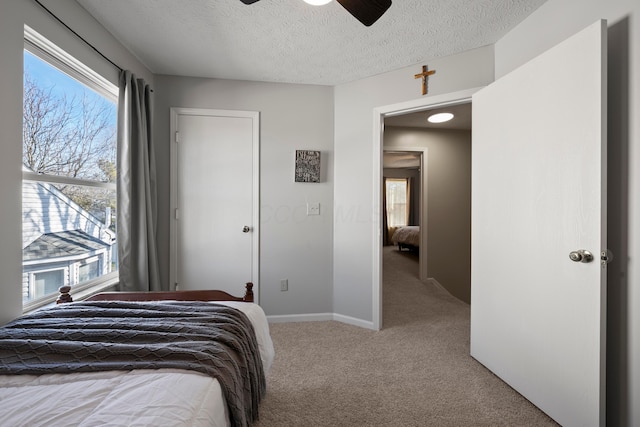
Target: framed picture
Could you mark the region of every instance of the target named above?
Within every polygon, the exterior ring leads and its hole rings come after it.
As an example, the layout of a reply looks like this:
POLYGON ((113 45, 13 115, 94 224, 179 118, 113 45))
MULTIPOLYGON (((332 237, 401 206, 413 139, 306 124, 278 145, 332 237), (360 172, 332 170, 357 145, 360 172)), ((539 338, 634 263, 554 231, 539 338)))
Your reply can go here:
POLYGON ((311 182, 316 183, 320 182, 320 151, 306 150, 296 150, 295 165, 295 182, 311 182))

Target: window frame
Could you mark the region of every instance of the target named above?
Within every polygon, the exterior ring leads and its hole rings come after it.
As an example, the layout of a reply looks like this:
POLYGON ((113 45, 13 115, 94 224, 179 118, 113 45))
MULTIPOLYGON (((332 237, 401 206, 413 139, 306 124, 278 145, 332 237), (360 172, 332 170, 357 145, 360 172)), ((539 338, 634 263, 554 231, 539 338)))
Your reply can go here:
MULTIPOLYGON (((85 85, 110 101, 114 102, 117 109, 119 93, 118 87, 50 41, 26 24, 24 30, 24 49, 41 60, 63 73, 85 85)), ((39 183, 81 186, 108 190, 118 192, 117 183, 112 183, 33 172, 22 170, 22 182, 29 181, 39 183)), ((115 286, 119 283, 119 271, 117 270, 80 284, 73 284, 74 299, 79 299, 115 286)), ((58 298, 58 293, 23 302, 23 313, 28 312, 53 302, 58 298)), ((24 273, 24 263, 22 267, 24 273)), ((38 271, 28 273, 33 274, 38 271)))

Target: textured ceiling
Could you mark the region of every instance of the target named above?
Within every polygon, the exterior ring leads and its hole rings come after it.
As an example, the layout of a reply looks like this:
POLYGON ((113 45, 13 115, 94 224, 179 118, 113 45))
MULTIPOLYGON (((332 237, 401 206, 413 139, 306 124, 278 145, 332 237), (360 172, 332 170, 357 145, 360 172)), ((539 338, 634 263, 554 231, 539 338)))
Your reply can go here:
POLYGON ((372 27, 365 27, 336 2, 318 7, 311 6, 300 0, 263 0, 248 6, 238 0, 76 0, 154 73, 160 74, 306 84, 335 85, 363 78, 494 43, 542 4, 546 0, 394 0, 390 9, 372 27))

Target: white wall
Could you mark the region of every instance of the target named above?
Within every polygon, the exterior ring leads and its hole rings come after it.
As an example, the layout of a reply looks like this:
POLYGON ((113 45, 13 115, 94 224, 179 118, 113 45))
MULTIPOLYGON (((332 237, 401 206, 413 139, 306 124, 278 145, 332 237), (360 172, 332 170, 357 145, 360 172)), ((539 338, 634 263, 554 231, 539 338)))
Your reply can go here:
MULTIPOLYGON (((21 284, 22 247, 21 226, 22 104, 23 70, 23 46, 24 24, 28 25, 115 84, 118 82, 118 70, 111 65, 45 12, 34 1, 12 0, 2 0, 0 5, 0 144, 2 151, 0 158, 0 240, 0 290, 2 294, 0 301, 0 325, 22 313, 21 284)), ((126 67, 152 82, 154 76, 141 64, 73 0, 51 0, 43 2, 77 32, 97 47, 108 57, 122 67, 126 67)))
MULTIPOLYGON (((413 78, 421 69, 421 64, 406 68, 335 87, 335 181, 334 198, 335 212, 334 229, 334 280, 333 310, 347 319, 352 318, 373 327, 373 272, 374 216, 380 209, 373 206, 374 184, 374 156, 381 153, 373 153, 373 108, 422 98, 420 81, 413 78)), ((427 65, 437 71, 429 80, 429 97, 487 85, 493 81, 494 71, 493 47, 484 47, 452 56, 429 61, 427 65)))
POLYGON ((1 144, 3 154, 0 158, 0 199, 4 202, 0 203, 0 270, 2 277, 0 284, 3 296, 0 300, 0 323, 4 323, 22 313, 21 287, 21 227, 21 170, 22 148, 22 106, 23 34, 23 8, 17 5, 4 2, 0 4, 0 53, 0 76, 0 113, 1 144))
POLYGON ((607 388, 607 424, 614 426, 640 426, 640 286, 640 177, 640 54, 640 2, 636 0, 549 0, 495 45, 496 75, 501 76, 599 19, 607 19, 609 29, 608 58, 608 158, 608 245, 616 257, 608 269, 607 388))
MULTIPOLYGON (((156 76, 155 99, 155 136, 159 175, 159 233, 158 238, 163 281, 169 281, 169 271, 169 111, 170 107, 184 107, 260 111, 260 188, 261 210, 260 233, 260 304, 268 315, 286 315, 332 313, 332 276, 333 180, 333 88, 325 86, 298 85, 164 76, 156 76), (321 150, 321 183, 294 183, 294 158, 296 149, 321 150), (320 216, 306 216, 306 202, 320 202, 320 216), (289 291, 280 292, 281 279, 288 279, 289 291)), ((242 284, 238 284, 241 294, 242 284)))

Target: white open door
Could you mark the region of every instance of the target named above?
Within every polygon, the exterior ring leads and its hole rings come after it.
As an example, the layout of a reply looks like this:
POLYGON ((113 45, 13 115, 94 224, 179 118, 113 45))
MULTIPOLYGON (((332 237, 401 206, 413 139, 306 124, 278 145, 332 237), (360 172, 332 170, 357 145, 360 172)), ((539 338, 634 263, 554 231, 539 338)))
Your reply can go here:
POLYGON ((606 21, 591 26, 473 95, 472 192, 472 256, 471 355, 563 426, 605 426, 605 347, 606 265, 601 264, 601 253, 606 247, 606 21), (570 253, 585 249, 593 254, 592 262, 579 262, 580 255, 570 253))

